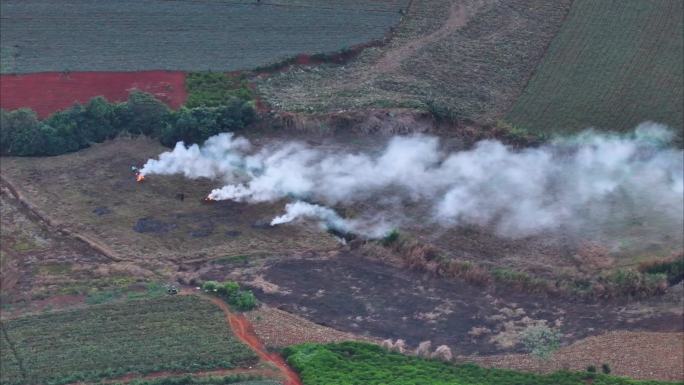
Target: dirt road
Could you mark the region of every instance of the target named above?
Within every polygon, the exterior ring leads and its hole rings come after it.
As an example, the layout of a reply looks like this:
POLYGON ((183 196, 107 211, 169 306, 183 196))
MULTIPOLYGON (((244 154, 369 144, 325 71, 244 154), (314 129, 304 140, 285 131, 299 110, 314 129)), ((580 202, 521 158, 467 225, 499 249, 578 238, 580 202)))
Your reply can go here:
POLYGON ((284 385, 303 385, 297 374, 287 365, 281 356, 275 353, 269 353, 258 338, 249 321, 243 315, 232 313, 226 304, 221 299, 214 297, 201 295, 208 299, 221 308, 225 314, 226 320, 236 337, 253 349, 261 359, 274 365, 280 370, 285 380, 284 385))

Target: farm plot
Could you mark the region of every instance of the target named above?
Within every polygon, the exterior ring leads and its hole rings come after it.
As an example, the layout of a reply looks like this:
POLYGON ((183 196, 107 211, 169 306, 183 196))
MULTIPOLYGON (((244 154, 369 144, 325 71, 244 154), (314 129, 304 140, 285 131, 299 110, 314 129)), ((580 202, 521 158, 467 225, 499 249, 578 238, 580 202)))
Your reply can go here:
POLYGON ((405 8, 407 0, 387 0, 370 3, 356 0, 334 1, 301 0, 294 2, 275 0, 258 2, 253 0, 195 1, 164 1, 158 0, 142 2, 126 0, 99 2, 83 0, 70 0, 57 3, 45 0, 17 1, 2 1, 1 53, 2 73, 16 73, 58 71, 74 71, 199 70, 233 70, 248 69, 267 64, 301 53, 330 52, 383 37, 387 30, 400 19, 400 9, 405 8))
POLYGON ((0 381, 4 384, 61 384, 83 380, 91 381, 131 372, 142 373, 164 370, 187 372, 217 368, 233 368, 250 366, 258 361, 256 355, 246 346, 236 340, 227 327, 222 310, 209 302, 194 296, 160 298, 143 302, 135 301, 95 306, 87 309, 51 313, 14 319, 3 322, 3 336, 14 349, 6 349, 3 340, 2 361, 9 363, 0 375, 0 381))
POLYGON ((185 101, 186 97, 185 86, 185 73, 181 72, 161 71, 144 71, 142 72, 86 72, 66 73, 55 72, 31 74, 9 75, 1 75, 0 88, 0 107, 7 110, 11 110, 19 108, 31 108, 42 118, 56 111, 68 108, 77 103, 85 104, 94 97, 103 96, 111 102, 121 102, 127 99, 130 91, 138 90, 152 94, 158 99, 173 108, 179 108, 185 101))
POLYGON ((676 0, 650 1, 604 1, 576 0, 573 5, 566 22, 552 43, 542 63, 522 95, 505 118, 515 126, 537 132, 574 131, 590 127, 621 130, 628 129, 645 120, 657 121, 679 129, 683 128, 684 98, 684 39, 682 32, 684 15, 683 2, 676 0))
POLYGON ((0 246, 0 301, 3 307, 3 316, 20 309, 33 300, 32 305, 47 306, 65 305, 83 302, 79 296, 95 288, 110 287, 118 283, 130 283, 129 279, 123 271, 115 272, 114 263, 103 255, 83 242, 60 233, 49 227, 39 218, 20 204, 3 183, 0 193, 0 235, 2 239, 0 246), (48 296, 53 299, 41 304, 48 296))
POLYGON ((492 121, 505 111, 522 89, 543 55, 545 48, 560 27, 569 6, 569 1, 542 2, 525 0, 505 1, 492 0, 476 2, 437 0, 412 2, 407 15, 396 29, 393 39, 385 46, 366 50, 353 62, 343 65, 305 66, 261 80, 257 86, 271 105, 287 110, 306 112, 333 111, 339 109, 402 107, 430 109, 439 113, 442 118, 492 121))
POLYGON ((298 251, 336 248, 339 244, 333 237, 319 232, 316 228, 278 227, 267 226, 271 219, 282 213, 284 204, 280 202, 255 205, 227 201, 208 203, 202 200, 219 182, 205 179, 187 180, 180 176, 150 176, 142 183, 136 183, 135 176, 130 170, 131 165, 141 166, 146 160, 168 150, 152 139, 127 139, 123 138, 90 147, 77 153, 54 157, 36 158, 3 158, 1 168, 4 177, 14 182, 39 209, 72 230, 89 236, 105 244, 117 256, 131 263, 150 268, 156 272, 178 272, 178 265, 189 261, 239 255, 278 254, 298 251))

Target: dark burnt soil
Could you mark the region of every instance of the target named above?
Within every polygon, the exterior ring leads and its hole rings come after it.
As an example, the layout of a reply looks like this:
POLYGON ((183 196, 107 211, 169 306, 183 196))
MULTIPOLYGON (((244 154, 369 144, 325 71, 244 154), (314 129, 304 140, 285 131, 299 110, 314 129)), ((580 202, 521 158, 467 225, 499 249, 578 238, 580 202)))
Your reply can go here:
POLYGON ((683 329, 681 314, 677 314, 677 305, 661 299, 652 299, 648 304, 634 302, 586 303, 526 294, 488 293, 485 289, 454 280, 445 280, 407 271, 358 257, 347 252, 328 259, 291 259, 272 263, 262 272, 265 280, 280 287, 277 293, 268 293, 255 289, 259 299, 271 305, 303 316, 317 323, 341 330, 382 338, 404 339, 414 348, 420 341, 430 340, 435 344, 448 344, 456 354, 489 353, 521 350, 516 337, 526 326, 542 322, 558 326, 564 335, 563 342, 568 343, 584 337, 615 329, 666 331, 683 329))

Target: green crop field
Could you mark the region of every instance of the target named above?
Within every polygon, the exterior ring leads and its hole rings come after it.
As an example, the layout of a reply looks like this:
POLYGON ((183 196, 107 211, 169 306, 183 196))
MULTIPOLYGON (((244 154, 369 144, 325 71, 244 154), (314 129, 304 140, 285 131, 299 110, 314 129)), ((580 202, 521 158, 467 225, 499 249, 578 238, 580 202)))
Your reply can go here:
POLYGON ((682 0, 575 0, 565 23, 551 45, 542 63, 522 95, 507 116, 507 120, 515 126, 537 132, 560 131, 566 132, 592 127, 622 130, 632 128, 642 121, 649 120, 664 123, 678 129, 683 127, 684 58, 683 27, 684 9, 682 0))
POLYGON ((276 0, 261 1, 258 5, 256 0, 176 1, 153 0, 144 2, 121 0, 100 1, 72 0, 56 2, 45 0, 3 0, 1 6, 2 15, 0 60, 3 73, 18 73, 52 71, 94 71, 175 70, 230 70, 249 69, 274 62, 299 53, 329 52, 383 37, 386 31, 400 19, 400 10, 406 6, 407 0, 387 0, 370 3, 359 0, 300 0, 296 1, 276 0))
POLYGON ((587 384, 602 385, 657 385, 670 383, 657 381, 640 381, 597 374, 560 372, 549 375, 542 375, 506 370, 481 368, 474 365, 455 365, 435 360, 430 360, 389 352, 378 346, 356 342, 323 345, 313 344, 305 344, 287 348, 284 353, 291 366, 300 373, 304 385, 345 385, 349 384, 382 385, 386 384, 401 385, 416 385, 420 384, 441 385, 583 385, 587 384))
POLYGON ((221 310, 209 302, 193 296, 178 296, 94 306, 86 309, 49 313, 4 321, 2 347, 0 354, 2 365, 0 381, 3 385, 22 384, 61 384, 84 380, 95 380, 131 372, 144 373, 163 370, 194 371, 206 369, 244 367, 257 363, 257 357, 249 348, 236 340, 228 328, 221 310))

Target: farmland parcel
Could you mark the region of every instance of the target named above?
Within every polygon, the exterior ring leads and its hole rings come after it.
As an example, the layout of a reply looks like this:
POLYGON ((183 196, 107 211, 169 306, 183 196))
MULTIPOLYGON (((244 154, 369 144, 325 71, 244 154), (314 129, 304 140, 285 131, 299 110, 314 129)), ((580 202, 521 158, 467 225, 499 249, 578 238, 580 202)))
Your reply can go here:
POLYGON ((88 309, 44 314, 16 319, 3 322, 2 369, 0 380, 1 384, 56 384, 110 377, 130 372, 143 373, 162 370, 196 371, 204 369, 244 367, 258 362, 255 354, 235 339, 228 329, 221 310, 207 301, 191 296, 182 296, 95 306, 88 309))
POLYGON ((645 1, 639 0, 602 1, 576 0, 567 20, 551 45, 540 67, 523 94, 506 118, 514 125, 536 131, 556 130, 573 131, 591 127, 626 130, 645 120, 657 121, 679 129, 683 128, 684 98, 684 74, 683 2, 678 0, 645 1))
POLYGON ((401 18, 400 10, 406 7, 407 0, 393 0, 369 3, 364 1, 271 1, 259 3, 253 0, 199 2, 195 1, 129 1, 125 0, 101 1, 73 0, 56 2, 43 0, 15 1, 2 1, 1 60, 3 73, 17 73, 55 71, 125 71, 161 69, 186 70, 230 70, 249 69, 301 53, 330 52, 383 37, 386 31, 401 18))

